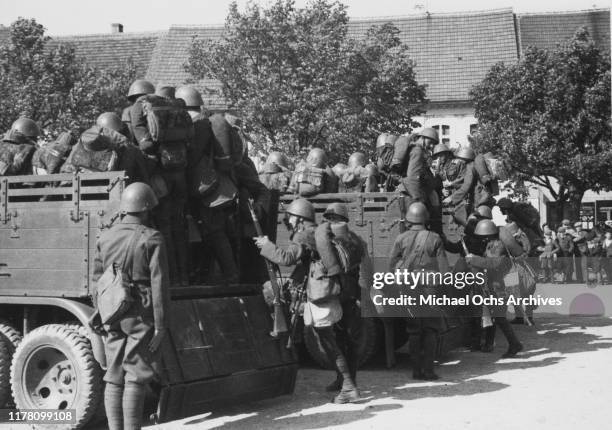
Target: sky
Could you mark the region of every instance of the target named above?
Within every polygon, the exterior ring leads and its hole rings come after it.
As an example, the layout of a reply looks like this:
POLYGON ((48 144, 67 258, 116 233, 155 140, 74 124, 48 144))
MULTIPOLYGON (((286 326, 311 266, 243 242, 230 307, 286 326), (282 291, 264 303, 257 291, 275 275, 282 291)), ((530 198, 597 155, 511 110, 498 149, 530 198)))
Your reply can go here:
MULTIPOLYGON (((7 26, 19 17, 34 18, 46 27, 49 35, 70 35, 100 33, 107 33, 111 31, 111 23, 122 23, 126 32, 164 31, 174 24, 223 24, 231 0, 42 0, 0 0, 0 24, 7 26)), ((352 17, 394 16, 423 13, 427 10, 432 13, 482 10, 512 7, 515 12, 524 13, 532 12, 581 10, 593 8, 610 7, 611 0, 343 0, 348 7, 348 14, 352 17)), ((249 0, 238 0, 239 7, 243 8, 249 0)), ((295 0, 298 6, 304 5, 307 0, 295 0)), ((267 4, 268 0, 255 1, 263 5, 267 4)))

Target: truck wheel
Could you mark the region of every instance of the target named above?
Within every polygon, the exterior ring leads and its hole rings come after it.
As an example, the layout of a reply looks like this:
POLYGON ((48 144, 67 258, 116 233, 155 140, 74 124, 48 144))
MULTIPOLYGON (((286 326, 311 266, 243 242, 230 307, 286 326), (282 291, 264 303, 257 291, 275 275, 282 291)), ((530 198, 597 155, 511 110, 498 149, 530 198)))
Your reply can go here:
MULTIPOLYGON (((367 363, 377 349, 379 337, 377 331, 375 322, 373 318, 360 318, 361 328, 361 335, 359 339, 359 365, 360 367, 367 363)), ((313 327, 309 326, 304 326, 304 343, 311 358, 320 366, 326 369, 334 369, 335 364, 330 361, 324 351, 313 327)))
POLYGON ((15 351, 13 358, 11 372, 11 383, 16 406, 20 409, 76 409, 76 422, 71 428, 80 428, 90 420, 100 402, 102 381, 100 369, 94 358, 89 341, 75 330, 64 325, 54 324, 39 327, 26 335, 15 351))
POLYGON ((0 408, 5 407, 7 403, 12 401, 10 390, 10 366, 15 349, 22 339, 20 332, 13 327, 7 320, 0 320, 0 408))

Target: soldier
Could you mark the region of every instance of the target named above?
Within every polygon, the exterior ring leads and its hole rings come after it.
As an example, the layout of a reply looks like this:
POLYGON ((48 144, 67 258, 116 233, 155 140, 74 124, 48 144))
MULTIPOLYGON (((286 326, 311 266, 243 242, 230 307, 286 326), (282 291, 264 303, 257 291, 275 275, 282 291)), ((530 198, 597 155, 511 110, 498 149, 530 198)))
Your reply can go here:
POLYGON ((574 245, 573 238, 566 233, 566 227, 558 227, 557 236, 559 248, 559 258, 557 262, 557 268, 561 270, 562 276, 562 283, 571 283, 572 279, 573 269, 574 245))
MULTIPOLYGON (((120 203, 121 221, 103 233, 97 242, 93 278, 95 283, 110 265, 125 261, 129 249, 133 249, 126 264, 132 271, 128 274, 134 285, 134 303, 115 323, 104 325, 105 339, 104 345, 107 367, 104 379, 106 383, 104 401, 109 430, 141 429, 146 384, 159 377, 160 355, 159 347, 166 333, 169 302, 168 268, 164 240, 159 232, 146 226, 150 220, 150 212, 157 204, 157 199, 152 189, 144 183, 133 183, 124 190, 120 203)), ((99 324, 92 320, 92 325, 99 331, 99 324)), ((94 300, 97 306, 96 294, 94 300)))
POLYGON ((502 213, 507 216, 507 222, 515 222, 518 226, 527 236, 531 245, 530 257, 533 257, 537 255, 537 247, 543 244, 543 233, 539 224, 539 214, 535 208, 528 203, 515 203, 507 198, 502 198, 496 203, 502 213))
POLYGON ((234 255, 230 235, 236 228, 233 224, 235 209, 235 197, 236 189, 232 192, 221 186, 221 180, 225 184, 232 184, 228 179, 226 172, 221 172, 216 169, 214 161, 216 140, 208 116, 202 111, 203 101, 199 92, 191 86, 178 87, 175 98, 183 100, 194 125, 194 140, 188 151, 189 163, 187 167, 192 205, 192 214, 200 223, 203 246, 199 260, 200 277, 206 277, 211 271, 211 264, 215 259, 220 267, 225 282, 232 283, 239 281, 239 271, 234 255))
POLYGON ((583 230, 582 222, 578 221, 574 223, 573 241, 574 245, 575 266, 576 280, 579 283, 588 282, 588 272, 586 271, 588 254, 588 233, 584 228, 583 230))
POLYGON ((259 177, 260 181, 270 190, 278 190, 281 194, 286 192, 291 178, 291 173, 289 167, 289 160, 284 154, 278 151, 273 151, 268 156, 259 177))
POLYGON ((21 117, 13 123, 10 130, 6 132, 4 137, 0 145, 0 176, 21 175, 27 175, 32 174, 32 157, 36 149, 36 138, 42 133, 36 122, 26 117, 21 117))
POLYGON ((155 94, 161 97, 164 97, 172 100, 175 99, 175 87, 170 85, 164 84, 158 84, 157 88, 156 89, 155 94))
POLYGON ((319 148, 312 148, 309 153, 306 160, 298 163, 293 174, 288 191, 303 196, 312 196, 321 193, 333 193, 338 191, 338 179, 333 172, 331 168, 327 166, 327 155, 323 149, 319 148))
POLYGON ((456 169, 455 174, 455 178, 451 181, 444 181, 445 188, 449 188, 451 192, 450 196, 444 199, 443 204, 454 206, 454 218, 457 223, 465 226, 467 215, 471 213, 474 201, 474 189, 477 175, 473 163, 475 156, 474 151, 470 148, 462 148, 456 153, 453 168, 456 169))
MULTIPOLYGON (((167 245, 171 284, 175 286, 189 286, 187 253, 188 245, 186 234, 185 207, 188 195, 186 172, 187 157, 186 148, 190 145, 190 141, 174 142, 170 145, 163 145, 153 139, 144 105, 144 97, 154 92, 154 87, 150 82, 138 80, 131 85, 128 95, 128 99, 133 102, 130 111, 130 116, 132 131, 136 143, 147 158, 151 184, 159 200, 159 204, 154 212, 155 223, 164 236, 167 245), (163 165, 166 158, 173 161, 173 166, 163 165)), ((193 124, 185 124, 185 135, 192 131, 193 124)), ((164 108, 158 112, 169 112, 165 103, 164 108)), ((172 109, 177 107, 171 104, 172 109)))
MULTIPOLYGON (((396 238, 389 256, 389 272, 394 272, 398 269, 404 269, 414 272, 420 269, 445 273, 449 271, 449 267, 442 240, 436 232, 427 230, 425 226, 429 218, 429 214, 424 204, 420 202, 415 202, 410 205, 406 214, 406 222, 411 226, 396 238)), ((415 325, 418 332, 410 338, 410 349, 413 362, 413 378, 423 380, 437 380, 439 376, 434 373, 434 361, 438 334, 441 329, 442 318, 433 315, 437 313, 435 309, 417 308, 414 317, 408 321, 415 325)), ((415 288, 422 294, 426 294, 424 285, 420 285, 415 288)))
MULTIPOLYGON (((340 275, 340 282, 341 286, 340 301, 342 308, 342 318, 337 325, 338 337, 338 344, 346 358, 350 375, 356 385, 356 375, 359 362, 359 342, 361 326, 360 304, 361 300, 360 277, 360 265, 363 258, 367 256, 367 244, 356 234, 348 228, 348 207, 342 203, 331 203, 326 209, 323 216, 326 221, 320 225, 315 234, 321 233, 337 239, 340 243, 345 244, 344 249, 351 254, 348 258, 351 263, 351 270, 340 275)), ((342 388, 343 378, 341 373, 337 371, 336 380, 325 389, 329 391, 337 391, 342 388)))
MULTIPOLYGON (((290 245, 285 249, 279 248, 266 237, 259 237, 254 240, 260 251, 261 255, 274 263, 285 266, 296 265, 290 277, 295 286, 306 282, 305 278, 311 279, 310 272, 321 265, 313 264, 319 261, 326 270, 323 272, 317 271, 314 276, 334 283, 341 270, 333 251, 328 245, 318 249, 315 238, 315 210, 313 205, 307 200, 300 198, 293 201, 286 210, 288 226, 292 232, 290 245)), ((336 366, 337 371, 341 373, 343 378, 342 388, 340 392, 334 399, 334 403, 345 403, 359 400, 359 393, 352 379, 346 359, 336 340, 334 326, 342 317, 342 309, 338 296, 327 297, 326 301, 314 303, 314 298, 309 295, 304 308, 304 323, 308 326, 313 326, 328 357, 336 366)))
POLYGON ((130 104, 130 105, 123 110, 121 119, 127 129, 132 141, 138 146, 139 145, 133 132, 131 114, 132 108, 136 100, 143 95, 155 93, 155 87, 149 81, 143 80, 135 80, 129 88, 127 98, 130 104))
MULTIPOLYGON (((487 295, 499 298, 505 295, 504 275, 511 269, 510 260, 505 247, 499 238, 499 229, 491 220, 482 220, 475 226, 474 235, 480 238, 486 246, 483 256, 479 256, 471 253, 466 256, 467 263, 473 268, 480 270, 486 270, 487 295)), ((499 326, 508 342, 508 350, 501 356, 505 358, 513 357, 524 348, 519 341, 506 317, 506 305, 488 306, 494 321, 493 327, 499 326)), ((492 351, 495 337, 495 330, 491 329, 486 332, 485 344, 482 350, 486 352, 492 351)))

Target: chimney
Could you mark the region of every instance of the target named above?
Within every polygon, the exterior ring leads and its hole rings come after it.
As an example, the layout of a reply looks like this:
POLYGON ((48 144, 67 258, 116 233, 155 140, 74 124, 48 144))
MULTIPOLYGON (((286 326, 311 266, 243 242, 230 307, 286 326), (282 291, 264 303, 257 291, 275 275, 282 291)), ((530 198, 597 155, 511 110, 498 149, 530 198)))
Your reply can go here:
POLYGON ((120 23, 112 23, 111 25, 112 33, 114 34, 119 33, 123 33, 123 25, 120 23))

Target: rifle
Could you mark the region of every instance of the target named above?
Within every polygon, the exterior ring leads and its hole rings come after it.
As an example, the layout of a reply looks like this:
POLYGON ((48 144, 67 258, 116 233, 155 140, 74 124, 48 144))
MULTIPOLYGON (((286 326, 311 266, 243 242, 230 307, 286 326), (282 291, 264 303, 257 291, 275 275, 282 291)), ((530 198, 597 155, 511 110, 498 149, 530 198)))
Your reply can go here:
MULTIPOLYGON (((288 331, 284 310, 281 301, 281 292, 273 263, 264 258, 274 295, 273 305, 274 307, 274 322, 273 329, 270 333, 271 337, 276 337, 280 334, 288 331)), ((248 199, 248 207, 258 236, 264 236, 263 232, 256 214, 253 207, 253 199, 248 199)))
POLYGON ((289 349, 293 348, 294 340, 298 334, 296 333, 298 324, 297 324, 299 316, 299 310, 301 306, 306 300, 306 281, 303 281, 298 287, 292 295, 292 302, 290 310, 291 317, 290 324, 290 335, 287 342, 286 348, 289 349))

